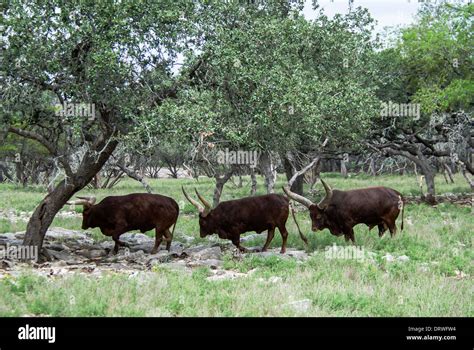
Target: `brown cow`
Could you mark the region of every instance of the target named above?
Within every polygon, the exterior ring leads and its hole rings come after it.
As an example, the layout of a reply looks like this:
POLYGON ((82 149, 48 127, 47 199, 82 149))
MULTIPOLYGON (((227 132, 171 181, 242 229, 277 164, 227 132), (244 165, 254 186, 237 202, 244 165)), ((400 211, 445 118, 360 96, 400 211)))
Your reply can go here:
POLYGON ((179 213, 179 208, 177 203, 171 198, 156 194, 138 193, 121 196, 110 196, 105 198, 99 203, 95 205, 95 197, 78 197, 79 201, 69 202, 67 204, 82 204, 84 207, 82 229, 99 227, 102 233, 107 236, 111 236, 115 242, 114 250, 114 254, 118 253, 119 246, 124 246, 125 244, 119 240, 119 236, 124 233, 133 230, 140 230, 142 233, 150 230, 155 229, 155 244, 151 253, 153 254, 157 252, 164 236, 166 241, 166 248, 169 252, 174 231, 179 213), (169 232, 169 228, 173 225, 173 232, 169 232))
POLYGON ((402 216, 401 230, 403 230, 403 223, 404 203, 402 195, 398 191, 385 187, 373 187, 346 191, 334 190, 321 179, 321 181, 325 189, 326 195, 320 203, 316 204, 304 197, 292 192, 287 188, 283 188, 284 192, 291 198, 309 208, 313 231, 321 230, 328 228, 332 234, 337 236, 344 235, 346 240, 351 240, 355 242, 353 227, 358 224, 362 223, 369 226, 369 230, 376 226, 379 228, 379 235, 381 238, 388 227, 392 236, 396 234, 396 227, 395 222, 401 210, 402 216))
MULTIPOLYGON (((258 233, 268 230, 267 239, 261 251, 266 251, 270 244, 274 236, 275 228, 278 228, 282 237, 282 241, 281 254, 285 253, 288 232, 285 226, 289 213, 289 199, 282 195, 275 194, 271 194, 226 201, 219 203, 213 210, 209 203, 195 190, 197 196, 204 206, 190 197, 182 186, 182 190, 187 200, 199 210, 200 237, 204 237, 212 234, 216 234, 223 239, 229 239, 240 251, 244 252, 248 250, 240 245, 240 235, 245 232, 254 231, 258 233)), ((307 244, 307 238, 300 232, 301 239, 307 244)))

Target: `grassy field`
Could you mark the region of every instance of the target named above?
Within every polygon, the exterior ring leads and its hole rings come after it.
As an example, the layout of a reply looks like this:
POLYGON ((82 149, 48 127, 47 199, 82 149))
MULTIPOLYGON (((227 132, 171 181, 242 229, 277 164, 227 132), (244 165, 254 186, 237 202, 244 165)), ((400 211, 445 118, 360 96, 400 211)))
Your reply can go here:
MULTIPOLYGON (((334 237, 326 230, 316 233, 310 232, 310 222, 307 211, 297 213, 298 222, 309 239, 310 258, 304 262, 277 257, 265 258, 253 256, 238 261, 226 255, 224 265, 226 269, 248 274, 243 277, 230 280, 211 281, 206 278, 212 273, 207 268, 196 268, 191 274, 159 267, 132 277, 117 272, 101 278, 79 275, 57 278, 45 278, 28 271, 17 278, 8 277, 0 279, 0 316, 40 315, 65 316, 343 316, 474 316, 473 301, 473 217, 471 207, 443 204, 432 207, 423 205, 407 205, 405 213, 405 229, 393 239, 387 234, 380 240, 375 229, 369 233, 365 225, 355 227, 356 246, 373 255, 373 260, 341 259, 327 259, 326 249, 336 244, 343 247, 348 245, 343 238, 334 237), (406 255, 409 260, 388 262, 384 257, 388 254, 397 257, 406 255), (301 302, 305 307, 298 307, 301 302)), ((194 187, 211 199, 213 185, 211 180, 202 178, 198 181, 165 179, 148 181, 155 192, 171 196, 180 203, 181 213, 174 238, 179 241, 183 235, 196 237, 195 244, 207 241, 198 237, 198 223, 194 207, 184 201, 180 186, 194 187)), ((20 231, 26 229, 26 222, 20 221, 14 222, 5 216, 6 211, 31 212, 45 194, 43 188, 35 187, 23 188, 0 183, 0 233, 20 231)), ((374 178, 360 175, 345 180, 336 174, 325 174, 324 178, 335 188, 344 189, 383 185, 397 189, 405 195, 420 194, 415 176, 382 176, 374 178)), ((82 190, 82 195, 96 195, 99 200, 108 195, 143 192, 141 185, 130 180, 125 180, 112 190, 82 190)), ((441 176, 437 176, 437 193, 469 192, 469 188, 461 176, 456 176, 456 184, 446 184, 441 176)), ((292 219, 288 220, 288 248, 304 249, 292 219)), ((222 199, 240 198, 248 194, 249 186, 240 189, 230 184, 225 187, 222 199)), ((80 230, 81 218, 57 218, 52 226, 80 230)), ((263 244, 266 234, 244 244, 250 246, 263 244)), ((279 247, 282 241, 277 233, 271 247, 279 247)), ((276 191, 280 193, 284 178, 279 176, 276 191)), ((93 230, 94 237, 101 240, 106 239, 98 230, 93 230)), ((263 187, 260 179, 258 192, 263 194, 263 187)))

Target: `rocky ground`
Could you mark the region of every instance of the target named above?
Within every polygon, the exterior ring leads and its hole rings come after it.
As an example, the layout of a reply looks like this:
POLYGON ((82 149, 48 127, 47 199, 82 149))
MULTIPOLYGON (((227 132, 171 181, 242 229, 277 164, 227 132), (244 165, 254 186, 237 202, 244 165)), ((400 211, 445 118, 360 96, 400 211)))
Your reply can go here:
MULTIPOLYGON (((154 238, 140 233, 125 233, 120 238, 128 247, 121 247, 116 255, 112 254, 114 243, 111 239, 97 243, 87 232, 66 230, 61 228, 51 228, 45 236, 44 251, 49 261, 41 263, 31 261, 27 262, 22 262, 7 254, 1 254, 0 259, 0 278, 10 275, 14 276, 19 274, 26 269, 45 276, 57 276, 78 273, 101 276, 105 273, 119 272, 132 276, 142 271, 152 271, 157 268, 166 268, 189 272, 198 267, 209 267, 212 273, 209 280, 216 280, 240 277, 245 274, 223 269, 225 253, 236 259, 241 259, 250 254, 263 257, 267 257, 276 255, 286 259, 306 260, 309 256, 305 251, 289 249, 285 255, 279 254, 279 248, 271 249, 266 252, 260 252, 258 247, 249 248, 249 253, 241 254, 230 242, 220 241, 197 245, 192 243, 193 237, 180 237, 182 242, 174 241, 169 252, 165 250, 163 242, 159 252, 152 255, 151 251, 154 245, 154 238)), ((24 236, 24 232, 0 234, 0 246, 7 247, 20 246, 24 236)), ((243 242, 248 241, 258 235, 252 234, 242 238, 243 242)))

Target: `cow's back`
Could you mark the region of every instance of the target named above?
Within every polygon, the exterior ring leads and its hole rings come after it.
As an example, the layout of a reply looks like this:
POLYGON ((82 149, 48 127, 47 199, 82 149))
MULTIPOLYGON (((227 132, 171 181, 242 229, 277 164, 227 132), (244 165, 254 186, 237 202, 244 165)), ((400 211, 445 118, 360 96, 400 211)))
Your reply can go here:
POLYGON ((144 231, 153 229, 158 223, 167 224, 171 224, 175 222, 179 213, 179 208, 176 202, 171 198, 157 194, 139 193, 120 196, 111 196, 107 197, 98 204, 96 210, 104 214, 115 224, 123 224, 127 226, 127 230, 140 230, 144 231))
POLYGON ((401 196, 399 192, 387 187, 372 187, 368 188, 345 191, 333 190, 333 196, 329 210, 339 217, 338 219, 346 221, 348 220, 370 224, 380 222, 380 218, 398 207, 398 203, 401 196))
POLYGON ((288 217, 289 211, 289 200, 284 196, 276 194, 271 194, 262 196, 248 197, 229 201, 221 202, 214 210, 220 219, 220 224, 225 231, 237 227, 240 232, 254 231, 261 232, 275 226, 279 226, 285 223, 288 217))

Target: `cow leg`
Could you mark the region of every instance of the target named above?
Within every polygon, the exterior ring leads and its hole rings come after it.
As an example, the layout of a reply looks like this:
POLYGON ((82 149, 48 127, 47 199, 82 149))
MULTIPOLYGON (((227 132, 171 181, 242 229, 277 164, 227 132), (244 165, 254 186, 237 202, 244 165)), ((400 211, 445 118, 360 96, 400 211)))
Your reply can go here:
POLYGON ((279 228, 280 233, 282 237, 282 245, 280 253, 283 254, 286 252, 286 247, 288 235, 288 230, 287 232, 286 227, 282 227, 284 228, 279 228))
POLYGON ((397 231, 397 230, 396 226, 394 222, 392 222, 387 225, 389 229, 391 237, 395 236, 395 235, 397 231))
POLYGON ((119 239, 119 235, 115 235, 112 237, 115 243, 113 251, 113 254, 117 254, 120 246, 125 246, 125 243, 120 241, 119 239))
POLYGON ((158 251, 163 238, 163 233, 165 232, 161 231, 158 227, 156 228, 155 229, 155 244, 151 252, 151 254, 156 254, 158 251))
POLYGON ((236 238, 238 239, 232 239, 232 243, 243 253, 248 252, 248 250, 244 247, 240 245, 240 237, 236 238))
POLYGON ((173 236, 169 230, 170 229, 166 229, 164 232, 164 234, 166 242, 166 248, 169 252, 170 251, 171 245, 172 240, 173 236))
POLYGON ((266 241, 261 251, 263 252, 267 251, 268 248, 274 236, 275 228, 272 228, 268 230, 266 241))
POLYGON ((383 222, 382 224, 378 224, 379 233, 379 237, 382 237, 384 234, 387 228, 385 224, 383 222))
POLYGON ((348 229, 344 232, 345 241, 348 242, 349 240, 350 239, 354 245, 355 243, 355 241, 354 232, 352 228, 348 229))

